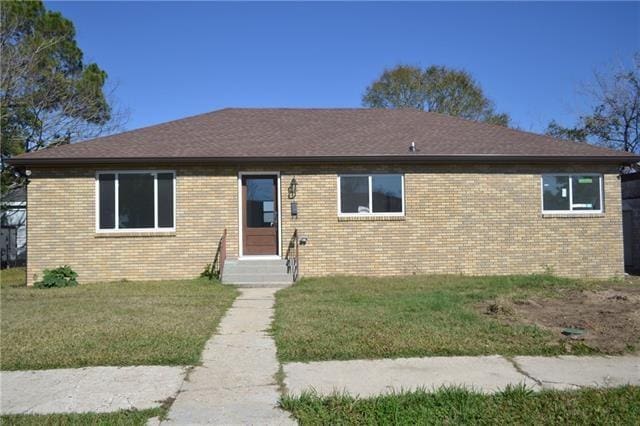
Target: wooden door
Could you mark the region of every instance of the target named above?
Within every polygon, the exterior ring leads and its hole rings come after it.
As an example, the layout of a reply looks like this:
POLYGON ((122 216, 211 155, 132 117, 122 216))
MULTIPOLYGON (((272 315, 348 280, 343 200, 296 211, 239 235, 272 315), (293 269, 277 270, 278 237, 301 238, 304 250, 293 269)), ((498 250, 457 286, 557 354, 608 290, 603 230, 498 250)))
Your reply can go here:
POLYGON ((243 255, 278 255, 278 208, 277 175, 243 175, 242 180, 243 229, 243 255))

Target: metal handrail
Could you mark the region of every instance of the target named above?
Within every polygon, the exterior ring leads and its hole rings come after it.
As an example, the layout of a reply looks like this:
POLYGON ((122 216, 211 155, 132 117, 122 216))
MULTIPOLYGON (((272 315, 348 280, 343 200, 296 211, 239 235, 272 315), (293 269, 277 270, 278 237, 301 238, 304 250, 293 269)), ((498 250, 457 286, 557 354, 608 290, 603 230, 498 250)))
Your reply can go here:
POLYGON ((299 230, 295 229, 289 243, 287 251, 286 256, 287 273, 291 273, 294 282, 296 282, 298 278, 299 272, 299 246, 298 231, 299 230))
POLYGON ((216 277, 217 279, 221 279, 226 259, 226 249, 227 229, 225 228, 223 232, 222 237, 220 238, 215 256, 211 266, 211 271, 210 278, 216 277))

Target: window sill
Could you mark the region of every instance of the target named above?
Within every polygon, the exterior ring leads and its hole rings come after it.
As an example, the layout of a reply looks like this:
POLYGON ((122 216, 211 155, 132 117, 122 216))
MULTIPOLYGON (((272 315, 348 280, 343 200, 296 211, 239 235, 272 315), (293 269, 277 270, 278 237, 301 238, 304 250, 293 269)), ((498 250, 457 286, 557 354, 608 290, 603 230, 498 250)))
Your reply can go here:
POLYGON ((401 215, 403 216, 397 215, 399 216, 391 215, 387 216, 383 215, 378 216, 376 215, 365 215, 359 216, 353 215, 355 216, 338 216, 338 222, 364 221, 405 221, 407 216, 401 215))
POLYGON ((571 219, 578 218, 596 218, 605 217, 605 212, 600 212, 598 213, 542 213, 542 218, 573 218, 571 219))
POLYGON ((95 238, 137 238, 160 237, 176 237, 176 231, 153 231, 143 232, 137 231, 139 232, 96 232, 94 235, 95 238))

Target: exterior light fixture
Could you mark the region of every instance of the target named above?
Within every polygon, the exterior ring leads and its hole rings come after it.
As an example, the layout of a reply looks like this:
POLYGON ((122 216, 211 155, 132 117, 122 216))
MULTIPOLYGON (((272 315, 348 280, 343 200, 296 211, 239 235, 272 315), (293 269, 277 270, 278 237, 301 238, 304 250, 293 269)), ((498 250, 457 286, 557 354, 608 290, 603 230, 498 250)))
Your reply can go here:
POLYGON ((297 185, 297 181, 294 176, 294 178, 291 181, 289 186, 288 189, 288 198, 291 199, 295 199, 296 197, 297 185))

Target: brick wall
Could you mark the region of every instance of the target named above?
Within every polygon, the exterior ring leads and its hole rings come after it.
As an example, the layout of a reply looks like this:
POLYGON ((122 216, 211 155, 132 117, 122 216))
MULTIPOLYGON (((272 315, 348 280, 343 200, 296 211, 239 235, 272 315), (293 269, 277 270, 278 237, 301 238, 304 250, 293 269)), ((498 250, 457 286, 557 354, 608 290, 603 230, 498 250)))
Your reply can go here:
POLYGON ((301 250, 301 273, 306 276, 329 274, 400 274, 425 273, 505 274, 541 272, 548 268, 558 275, 609 277, 623 274, 623 256, 620 187, 616 167, 484 166, 363 166, 349 165, 277 166, 269 167, 185 167, 176 169, 177 224, 175 233, 103 235, 95 232, 95 169, 34 169, 28 193, 29 284, 41 275, 43 269, 69 264, 78 272, 80 281, 132 280, 193 277, 198 275, 211 260, 224 227, 228 229, 228 256, 238 256, 238 172, 267 169, 281 171, 283 253, 295 228, 310 241, 301 250), (405 217, 356 220, 337 217, 337 173, 383 171, 405 173, 405 217), (565 216, 542 216, 540 203, 540 173, 567 172, 604 172, 605 213, 597 215, 565 216), (298 219, 292 220, 287 189, 294 176, 297 182, 298 219))
MULTIPOLYGON (((228 248, 233 253, 237 252, 237 182, 235 170, 220 168, 194 168, 176 169, 176 232, 137 234, 96 234, 95 229, 95 169, 68 169, 48 170, 34 169, 31 182, 28 186, 28 260, 27 275, 29 284, 42 274, 43 269, 69 264, 78 272, 80 281, 110 281, 124 279, 134 280, 197 277, 213 259, 224 228, 228 228, 228 248)), ((172 169, 169 165, 158 169, 172 169)))
MULTIPOLYGON (((300 235, 309 237, 309 244, 301 249, 301 272, 307 275, 338 274, 408 274, 415 273, 514 274, 540 272, 550 270, 559 275, 607 277, 621 275, 623 271, 620 186, 616 168, 588 167, 563 168, 544 166, 489 166, 353 167, 325 167, 310 174, 306 168, 289 169, 283 176, 282 188, 286 188, 294 175, 298 184, 299 217, 295 222, 283 220, 285 240, 297 227, 300 235), (341 219, 337 217, 336 173, 372 170, 405 172, 405 217, 368 220, 341 219), (541 211, 540 175, 545 172, 604 172, 605 213, 596 215, 564 216, 542 216, 541 211)), ((291 211, 287 202, 283 213, 286 219, 291 211)))

